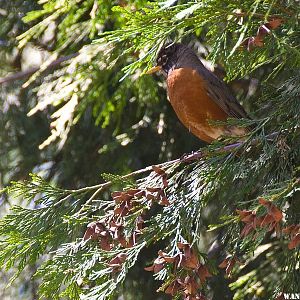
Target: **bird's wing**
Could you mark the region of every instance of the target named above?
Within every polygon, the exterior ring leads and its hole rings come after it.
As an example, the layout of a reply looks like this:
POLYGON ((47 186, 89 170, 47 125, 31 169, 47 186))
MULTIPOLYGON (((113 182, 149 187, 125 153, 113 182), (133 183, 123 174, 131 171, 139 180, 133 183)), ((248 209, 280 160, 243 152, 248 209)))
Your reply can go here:
POLYGON ((217 105, 227 113, 229 117, 238 118, 246 118, 250 119, 243 107, 239 103, 225 83, 211 72, 204 67, 201 62, 201 65, 197 66, 196 70, 206 83, 206 89, 209 96, 214 100, 217 105))
POLYGON ((220 79, 205 67, 202 63, 198 57, 189 47, 183 46, 178 55, 179 58, 174 68, 190 68, 196 70, 201 78, 204 82, 206 87, 207 92, 210 97, 229 117, 238 118, 246 118, 250 119, 243 107, 239 103, 232 93, 227 85, 220 79))

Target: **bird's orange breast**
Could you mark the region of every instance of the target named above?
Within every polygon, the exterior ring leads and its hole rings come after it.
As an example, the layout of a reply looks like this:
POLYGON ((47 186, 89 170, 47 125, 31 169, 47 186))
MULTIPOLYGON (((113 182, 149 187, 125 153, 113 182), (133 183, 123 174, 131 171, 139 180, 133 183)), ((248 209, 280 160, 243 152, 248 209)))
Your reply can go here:
POLYGON ((175 69, 168 75, 167 82, 168 93, 171 104, 181 122, 195 135, 202 140, 207 142, 211 142, 227 132, 223 126, 213 126, 209 124, 209 120, 218 120, 223 121, 227 119, 228 115, 216 104, 214 100, 210 98, 205 87, 206 83, 201 77, 197 71, 189 68, 178 68, 180 69, 175 69))

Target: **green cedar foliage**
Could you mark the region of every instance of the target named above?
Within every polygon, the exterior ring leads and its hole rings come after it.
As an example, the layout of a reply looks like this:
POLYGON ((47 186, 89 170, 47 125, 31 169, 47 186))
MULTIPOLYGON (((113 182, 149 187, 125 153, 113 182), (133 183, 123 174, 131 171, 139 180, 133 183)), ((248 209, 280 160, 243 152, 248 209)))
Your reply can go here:
POLYGON ((72 165, 73 146, 78 143, 82 148, 82 164, 61 171, 58 179, 48 174, 47 179, 32 174, 30 180, 13 182, 2 191, 12 199, 21 199, 23 206, 13 206, 0 222, 0 266, 9 269, 17 266, 14 279, 29 265, 38 264, 34 278, 40 281, 39 294, 41 298, 98 299, 109 299, 121 294, 134 298, 142 293, 132 286, 130 291, 126 290, 131 269, 148 267, 162 286, 160 290, 176 298, 195 299, 231 299, 274 299, 283 292, 292 293, 299 292, 299 222, 299 124, 300 116, 299 97, 300 93, 299 6, 296 1, 219 1, 125 1, 55 0, 39 2, 40 8, 26 14, 22 21, 29 24, 29 29, 18 36, 18 47, 22 50, 29 42, 39 44, 49 24, 55 24, 56 30, 49 52, 49 59, 22 85, 35 96, 29 103, 28 115, 33 117, 49 109, 51 131, 39 145, 45 158, 47 149, 66 155, 62 163, 72 165), (226 73, 226 80, 241 79, 251 79, 256 78, 261 84, 253 97, 243 94, 243 87, 238 88, 240 99, 251 111, 254 121, 228 120, 241 126, 257 125, 243 142, 227 137, 192 154, 174 160, 177 145, 184 141, 178 135, 180 131, 174 121, 169 121, 167 109, 159 103, 163 89, 158 80, 143 74, 153 63, 160 47, 168 40, 180 41, 207 55, 215 63, 221 64, 226 73), (83 165, 85 160, 93 160, 100 172, 118 172, 125 175, 104 174, 96 185, 81 186, 99 179, 83 165), (97 156, 87 157, 89 140, 98 139, 99 162, 97 156), (71 58, 53 71, 49 65, 61 56, 73 54, 71 58), (87 117, 103 129, 86 132, 85 121, 87 117), (143 151, 153 147, 157 161, 142 159, 143 151), (160 251, 157 260, 155 253, 144 261, 144 251, 156 245, 160 251), (208 251, 209 245, 217 237, 219 246, 214 256, 208 251), (148 127, 158 142, 149 143, 149 134, 143 139, 144 130, 148 127), (228 287, 219 292, 221 280, 225 275, 228 287), (135 151, 143 163, 134 161, 135 151), (150 167, 131 172, 148 164, 150 167), (74 175, 74 181, 66 181, 74 175), (111 160, 104 159, 108 153, 111 160))

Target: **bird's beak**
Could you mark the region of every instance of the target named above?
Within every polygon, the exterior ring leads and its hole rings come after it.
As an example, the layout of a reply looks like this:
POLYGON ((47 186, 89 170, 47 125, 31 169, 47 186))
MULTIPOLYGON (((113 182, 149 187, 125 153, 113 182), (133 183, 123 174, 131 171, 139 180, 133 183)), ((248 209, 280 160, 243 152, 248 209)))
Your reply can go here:
POLYGON ((155 66, 153 67, 146 72, 144 73, 147 74, 152 74, 157 72, 161 70, 163 68, 160 66, 155 66))

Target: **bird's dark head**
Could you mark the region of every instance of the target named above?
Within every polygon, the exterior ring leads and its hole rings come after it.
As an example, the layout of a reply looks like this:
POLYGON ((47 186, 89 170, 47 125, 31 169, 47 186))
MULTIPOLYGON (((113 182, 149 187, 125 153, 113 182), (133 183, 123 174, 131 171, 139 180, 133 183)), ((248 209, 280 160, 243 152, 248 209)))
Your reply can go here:
POLYGON ((181 52, 186 46, 183 45, 178 43, 174 43, 162 47, 159 52, 156 60, 157 66, 160 66, 163 73, 166 75, 170 72, 169 71, 173 69, 178 61, 181 52))
POLYGON ((162 71, 163 75, 167 77, 170 71, 171 71, 176 68, 178 68, 184 65, 186 61, 188 61, 193 57, 198 60, 198 59, 193 51, 188 47, 182 44, 178 43, 171 43, 173 44, 169 44, 162 47, 159 52, 156 61, 156 66, 151 69, 147 72, 147 74, 151 74, 158 71, 162 71))

